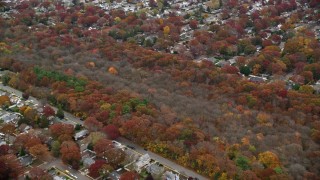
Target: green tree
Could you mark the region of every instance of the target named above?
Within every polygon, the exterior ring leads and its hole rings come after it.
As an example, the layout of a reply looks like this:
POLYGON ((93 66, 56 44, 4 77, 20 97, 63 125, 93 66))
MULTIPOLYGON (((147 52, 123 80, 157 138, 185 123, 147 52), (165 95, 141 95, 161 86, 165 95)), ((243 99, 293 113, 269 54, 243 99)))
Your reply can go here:
POLYGON ((58 118, 63 119, 64 117, 64 113, 62 109, 61 105, 59 105, 58 108, 56 115, 58 118))
POLYGON ((44 116, 41 116, 41 117, 38 122, 39 127, 44 128, 48 128, 49 124, 49 120, 44 116))
POLYGON ((51 146, 51 151, 54 157, 59 157, 60 153, 60 147, 61 145, 59 141, 54 141, 51 146))
POLYGON ((4 86, 6 86, 10 80, 11 79, 8 74, 6 74, 2 76, 2 82, 4 86))
POLYGON ((75 129, 75 131, 79 131, 81 129, 81 125, 80 124, 76 124, 75 129))
POLYGON ((30 124, 31 123, 27 120, 26 119, 24 116, 20 116, 18 121, 18 125, 20 125, 24 123, 26 124, 30 124))
POLYGON ((248 76, 251 72, 250 67, 246 66, 241 66, 240 69, 240 73, 245 74, 243 75, 248 76))
POLYGON ((131 112, 131 108, 129 104, 125 104, 124 106, 123 104, 122 110, 122 114, 127 114, 131 112))
POLYGON ((247 45, 244 49, 244 53, 247 55, 252 54, 256 52, 256 47, 255 46, 250 44, 251 45, 247 45))
POLYGON ((26 174, 25 180, 31 180, 31 178, 27 175, 26 174))
POLYGON ((283 169, 282 171, 281 167, 277 166, 279 167, 274 168, 274 171, 278 174, 282 174, 283 173, 283 169))
POLYGON ((25 150, 23 149, 25 148, 21 148, 19 154, 19 156, 25 156, 26 154, 25 150))
POLYGON ((251 168, 249 164, 250 162, 248 158, 244 156, 238 156, 235 161, 236 161, 236 165, 242 169, 243 170, 247 170, 251 168))
POLYGON ((93 145, 94 144, 90 143, 87 145, 87 149, 93 151, 94 147, 93 149, 93 145))

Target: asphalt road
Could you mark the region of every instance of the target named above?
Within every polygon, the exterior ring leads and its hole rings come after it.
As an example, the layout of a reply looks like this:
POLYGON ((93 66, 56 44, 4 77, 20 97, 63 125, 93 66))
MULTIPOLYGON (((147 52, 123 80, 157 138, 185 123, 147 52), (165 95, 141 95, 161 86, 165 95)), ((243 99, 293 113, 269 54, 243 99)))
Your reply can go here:
MULTIPOLYGON (((143 154, 148 153, 152 159, 153 159, 159 162, 164 165, 173 169, 177 172, 188 177, 196 177, 200 180, 202 180, 209 179, 198 174, 191 170, 190 170, 171 161, 156 154, 149 151, 145 151, 142 147, 135 144, 127 139, 121 137, 116 140, 119 142, 125 145, 129 145, 135 148, 135 151, 140 152, 138 153, 143 154)), ((79 124, 83 125, 83 121, 71 114, 67 112, 64 113, 66 121, 62 121, 70 124, 79 124)), ((15 94, 18 96, 22 97, 22 92, 12 88, 8 86, 3 86, 2 82, 0 85, 0 89, 2 89, 15 94)), ((34 103, 41 103, 35 98, 30 96, 29 99, 34 101, 34 103)), ((54 110, 57 111, 57 108, 53 107, 54 110)))
POLYGON ((55 167, 62 171, 62 172, 75 179, 82 180, 86 180, 90 179, 86 176, 82 174, 78 171, 70 168, 66 165, 62 163, 63 162, 59 159, 54 159, 53 161, 44 163, 39 166, 40 167, 44 169, 50 169, 51 167, 55 167), (72 175, 76 176, 76 178, 72 176, 72 175), (66 170, 70 172, 68 172, 64 171, 66 170))

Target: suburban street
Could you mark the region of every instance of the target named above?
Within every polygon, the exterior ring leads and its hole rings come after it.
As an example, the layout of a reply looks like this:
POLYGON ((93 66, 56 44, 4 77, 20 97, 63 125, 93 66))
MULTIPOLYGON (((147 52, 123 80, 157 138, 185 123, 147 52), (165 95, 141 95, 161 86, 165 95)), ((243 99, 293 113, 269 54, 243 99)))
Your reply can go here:
POLYGON ((90 178, 82 174, 78 171, 70 168, 66 165, 62 163, 63 162, 59 159, 54 159, 53 161, 44 163, 39 166, 40 167, 44 169, 50 169, 51 167, 55 167, 59 169, 64 173, 72 177, 72 175, 76 176, 77 178, 75 179, 83 180, 87 180, 90 178), (69 171, 68 174, 65 170, 69 171))
MULTIPOLYGON (((145 154, 148 153, 151 158, 166 166, 171 168, 175 170, 172 170, 188 177, 195 177, 201 180, 204 180, 208 178, 202 176, 198 174, 193 171, 179 165, 174 162, 171 161, 156 154, 149 151, 144 150, 144 148, 122 137, 121 137, 117 139, 117 141, 124 145, 128 145, 134 147, 134 150, 141 154, 145 154)), ((44 166, 44 167, 48 167, 55 166, 59 168, 67 169, 72 173, 78 177, 80 179, 89 179, 88 177, 81 174, 77 171, 68 169, 68 167, 67 166, 62 164, 61 160, 58 159, 45 165, 44 166)), ((83 125, 83 121, 76 117, 70 113, 66 112, 64 112, 65 117, 66 121, 62 121, 65 123, 74 124, 79 124, 83 125)), ((22 92, 18 90, 12 88, 8 86, 4 86, 1 82, 0 85, 0 89, 16 94, 18 96, 22 97, 22 92)), ((30 96, 29 99, 34 101, 34 103, 41 103, 35 98, 30 96)), ((57 108, 53 107, 54 110, 57 111, 57 108)))

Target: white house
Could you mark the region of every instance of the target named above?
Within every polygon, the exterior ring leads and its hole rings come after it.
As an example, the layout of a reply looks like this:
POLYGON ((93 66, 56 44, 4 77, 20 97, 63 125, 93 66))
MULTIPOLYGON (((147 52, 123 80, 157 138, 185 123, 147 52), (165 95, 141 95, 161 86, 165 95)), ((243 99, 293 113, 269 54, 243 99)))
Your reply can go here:
POLYGON ((136 171, 139 172, 141 171, 143 167, 149 164, 151 159, 149 155, 150 154, 145 154, 141 156, 137 161, 134 166, 136 171))
POLYGON ((88 135, 89 131, 85 129, 80 131, 76 133, 75 132, 74 138, 76 141, 81 138, 87 135, 88 135))

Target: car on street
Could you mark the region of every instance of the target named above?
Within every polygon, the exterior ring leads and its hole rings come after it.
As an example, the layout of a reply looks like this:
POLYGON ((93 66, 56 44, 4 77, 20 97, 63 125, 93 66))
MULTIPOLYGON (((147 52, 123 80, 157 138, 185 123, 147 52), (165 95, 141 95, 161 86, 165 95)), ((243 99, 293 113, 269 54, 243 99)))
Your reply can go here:
POLYGON ((131 149, 135 149, 136 148, 130 145, 126 145, 127 147, 131 149))

